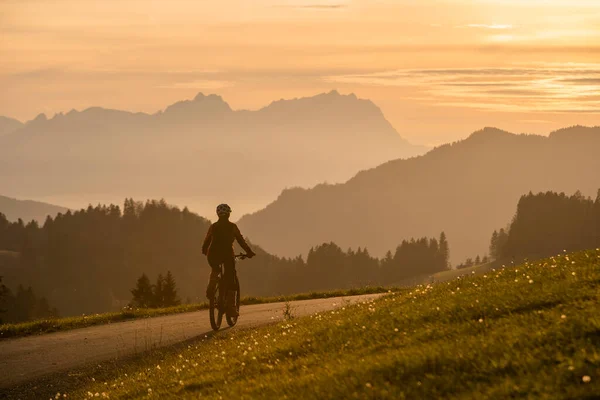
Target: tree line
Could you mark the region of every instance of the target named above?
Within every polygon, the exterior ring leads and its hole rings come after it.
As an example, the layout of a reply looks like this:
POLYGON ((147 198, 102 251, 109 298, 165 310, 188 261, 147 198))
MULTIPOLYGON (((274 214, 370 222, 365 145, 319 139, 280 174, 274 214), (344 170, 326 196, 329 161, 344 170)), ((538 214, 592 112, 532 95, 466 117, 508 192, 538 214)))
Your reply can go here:
POLYGON ((564 250, 574 251, 600 247, 600 189, 595 200, 584 196, 578 191, 570 197, 564 193, 548 192, 535 194, 529 193, 521 197, 518 203, 516 212, 508 228, 493 232, 490 245, 490 256, 495 259, 520 261, 525 258, 532 259, 546 257, 560 253, 564 250))
MULTIPOLYGON (((8 250, 20 253, 18 267, 2 271, 7 285, 15 287, 19 284, 32 287, 64 316, 101 312, 118 309, 127 305, 132 297, 131 289, 141 275, 156 276, 169 270, 177 281, 179 294, 188 301, 204 301, 204 293, 210 269, 201 251, 201 244, 211 222, 185 209, 169 206, 164 200, 141 202, 126 198, 123 208, 115 205, 100 205, 47 218, 42 226, 35 222, 10 222, 0 213, 0 250, 8 250)), ((365 249, 343 251, 333 243, 320 245, 310 250, 307 257, 281 258, 269 254, 256 245, 252 245, 259 256, 237 264, 243 295, 269 296, 317 290, 348 288, 369 284, 395 284, 406 278, 430 274, 448 268, 448 243, 444 234, 438 239, 421 238, 403 242, 383 259, 374 257, 365 249)))
POLYGON ((0 275, 0 323, 13 323, 38 319, 58 317, 58 312, 55 308, 51 308, 47 300, 43 297, 37 297, 31 287, 25 289, 22 285, 18 285, 16 292, 14 293, 2 283, 2 278, 0 275))

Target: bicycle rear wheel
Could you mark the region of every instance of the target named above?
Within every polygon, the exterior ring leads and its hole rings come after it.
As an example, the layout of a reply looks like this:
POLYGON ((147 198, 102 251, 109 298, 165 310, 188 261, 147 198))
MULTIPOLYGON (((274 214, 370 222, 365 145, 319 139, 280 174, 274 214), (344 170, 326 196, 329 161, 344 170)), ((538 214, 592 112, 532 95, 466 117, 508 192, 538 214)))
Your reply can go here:
POLYGON ((221 292, 220 282, 218 282, 213 295, 209 300, 209 316, 210 322, 212 329, 216 331, 220 328, 222 321, 223 316, 222 305, 223 294, 221 292))
MULTIPOLYGON (((236 292, 235 297, 235 303, 236 309, 239 316, 240 304, 240 288, 239 281, 236 275, 234 283, 234 287, 236 292)), ((232 327, 237 323, 238 317, 236 316, 230 316, 226 314, 226 318, 227 324, 231 327, 232 327)))

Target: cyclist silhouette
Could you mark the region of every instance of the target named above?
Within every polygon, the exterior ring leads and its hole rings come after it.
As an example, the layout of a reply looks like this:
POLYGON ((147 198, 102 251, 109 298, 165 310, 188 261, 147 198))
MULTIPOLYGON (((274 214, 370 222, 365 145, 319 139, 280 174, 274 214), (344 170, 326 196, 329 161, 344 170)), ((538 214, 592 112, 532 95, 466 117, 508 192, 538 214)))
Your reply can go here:
POLYGON ((224 274, 223 279, 227 294, 226 301, 226 306, 231 315, 237 316, 237 312, 234 302, 235 290, 231 289, 234 283, 235 269, 235 259, 233 247, 234 240, 236 240, 245 251, 249 259, 256 255, 246 242, 236 224, 228 220, 232 211, 228 204, 220 204, 216 210, 219 220, 210 226, 202 247, 202 253, 207 256, 208 262, 212 269, 206 291, 206 295, 209 299, 213 296, 218 281, 220 270, 219 265, 224 264, 224 274))

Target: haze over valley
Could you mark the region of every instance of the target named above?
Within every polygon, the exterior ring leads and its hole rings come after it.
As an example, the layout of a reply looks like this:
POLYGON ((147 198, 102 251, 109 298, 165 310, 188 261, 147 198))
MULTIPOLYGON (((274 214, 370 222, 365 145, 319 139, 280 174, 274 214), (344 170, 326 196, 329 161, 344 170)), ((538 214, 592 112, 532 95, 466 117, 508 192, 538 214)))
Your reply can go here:
POLYGON ((36 199, 72 208, 85 207, 89 204, 108 203, 121 204, 124 198, 166 198, 170 203, 186 205, 200 214, 213 217, 215 203, 228 202, 234 206, 237 218, 248 212, 257 211, 273 200, 285 187, 310 187, 322 182, 344 182, 360 170, 374 167, 386 161, 423 154, 428 148, 409 143, 400 136, 372 101, 332 91, 307 98, 276 101, 258 111, 232 110, 220 96, 199 94, 193 99, 178 102, 153 115, 97 108, 61 113, 49 118, 43 114, 25 124, 4 118, 0 127, 0 186, 7 195, 24 199, 36 199))
POLYGON ((487 253, 491 231, 509 222, 519 197, 527 192, 552 191, 571 193, 579 190, 586 196, 595 197, 600 185, 600 128, 573 127, 550 133, 549 137, 534 135, 518 135, 492 128, 486 128, 471 135, 465 140, 441 146, 422 156, 406 160, 394 160, 373 169, 361 172, 344 184, 330 185, 319 185, 311 189, 291 189, 284 192, 263 210, 242 218, 239 223, 244 232, 271 252, 283 256, 293 256, 325 241, 333 241, 343 248, 365 246, 375 255, 381 256, 401 239, 433 235, 443 230, 448 236, 451 246, 451 260, 456 263, 474 255, 487 253))

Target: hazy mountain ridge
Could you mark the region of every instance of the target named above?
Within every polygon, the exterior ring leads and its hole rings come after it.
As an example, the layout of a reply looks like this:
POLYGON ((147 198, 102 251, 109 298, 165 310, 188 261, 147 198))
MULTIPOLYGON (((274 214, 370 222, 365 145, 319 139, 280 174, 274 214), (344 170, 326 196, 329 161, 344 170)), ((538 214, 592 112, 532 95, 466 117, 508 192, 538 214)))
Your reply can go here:
POLYGON ((32 220, 36 220, 40 225, 44 223, 48 215, 54 217, 59 213, 64 213, 69 210, 66 208, 46 203, 28 200, 20 200, 0 195, 0 213, 4 214, 9 221, 17 221, 20 217, 26 224, 32 220))
POLYGON ((7 187, 20 197, 35 198, 39 196, 89 194, 87 202, 97 203, 94 193, 107 194, 100 201, 120 203, 124 197, 153 198, 166 197, 178 204, 184 202, 201 214, 210 215, 215 203, 225 201, 235 204, 241 216, 244 210, 257 209, 273 199, 285 187, 312 186, 320 182, 344 182, 360 170, 373 167, 389 160, 417 155, 427 151, 425 147, 412 145, 400 137, 378 108, 370 101, 334 91, 307 98, 277 101, 257 111, 233 110, 220 96, 199 94, 192 100, 180 101, 155 114, 136 113, 92 107, 85 110, 60 113, 49 119, 43 114, 0 139, 0 187, 7 187))
POLYGON ((23 127, 23 123, 15 119, 2 116, 0 116, 0 136, 3 136, 11 133, 23 127))
POLYGON ((243 217, 238 223, 244 232, 272 253, 284 256, 295 255, 323 242, 334 241, 343 248, 365 246, 374 254, 380 255, 405 238, 427 236, 443 230, 447 233, 453 260, 457 261, 469 256, 486 253, 492 231, 510 220, 519 197, 525 193, 551 190, 569 193, 581 190, 584 195, 594 196, 600 185, 600 127, 572 127, 552 133, 549 137, 534 135, 517 135, 494 128, 487 128, 474 133, 465 140, 437 147, 424 155, 406 160, 394 160, 369 170, 362 171, 344 184, 319 185, 311 189, 293 189, 282 192, 275 202, 258 212, 243 217))

